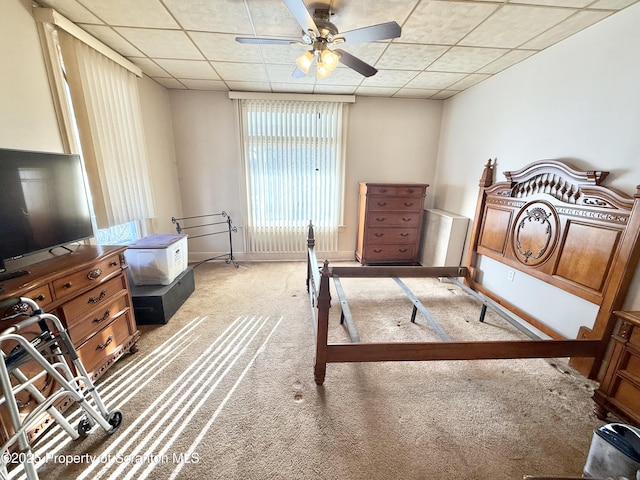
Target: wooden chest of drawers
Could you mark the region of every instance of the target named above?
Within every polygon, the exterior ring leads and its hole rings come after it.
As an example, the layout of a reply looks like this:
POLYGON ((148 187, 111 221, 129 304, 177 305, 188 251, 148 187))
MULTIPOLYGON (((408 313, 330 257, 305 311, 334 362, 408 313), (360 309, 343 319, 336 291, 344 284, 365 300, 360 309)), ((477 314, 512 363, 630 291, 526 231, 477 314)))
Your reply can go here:
MULTIPOLYGON (((3 283, 0 300, 13 297, 28 297, 37 301, 42 309, 58 316, 66 327, 80 358, 94 382, 119 358, 126 353, 136 351, 139 334, 134 317, 131 297, 126 272, 127 266, 124 255, 125 247, 80 246, 73 252, 26 267, 30 274, 3 283)), ((28 394, 19 399, 22 414, 26 415, 35 406, 28 394)), ((41 423, 29 434, 32 439, 38 436, 52 420, 45 413, 41 423)), ((10 424, 4 421, 6 410, 0 407, 0 440, 10 432, 2 426, 10 424)), ((46 397, 55 387, 52 382, 44 381, 39 387, 46 397)), ((57 405, 59 410, 64 410, 70 402, 63 398, 57 405)), ((11 322, 5 322, 0 327, 4 329, 11 322)), ((5 312, 0 312, 0 318, 5 316, 5 312)))
POLYGON ((421 233, 424 204, 427 184, 407 184, 373 183, 360 182, 360 189, 357 243, 355 255, 356 259, 364 265, 369 264, 419 264, 419 245, 421 233))
POLYGON ((640 311, 634 311, 626 312, 614 312, 621 321, 613 338, 611 355, 600 386, 594 393, 593 398, 597 405, 595 412, 599 419, 606 420, 609 411, 624 421, 634 425, 640 427, 640 311))

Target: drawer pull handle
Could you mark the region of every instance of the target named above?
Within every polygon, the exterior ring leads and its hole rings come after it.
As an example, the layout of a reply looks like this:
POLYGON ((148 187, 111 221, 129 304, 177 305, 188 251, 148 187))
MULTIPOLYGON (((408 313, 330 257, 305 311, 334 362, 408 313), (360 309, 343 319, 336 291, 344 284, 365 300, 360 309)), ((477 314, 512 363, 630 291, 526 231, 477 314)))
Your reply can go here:
POLYGON ((110 310, 108 309, 107 309, 102 317, 102 318, 95 317, 93 320, 93 323, 100 323, 109 318, 110 314, 110 310))
POLYGON ((377 202, 377 205, 382 207, 387 205, 387 202, 377 202))
POLYGON ((110 267, 114 267, 118 265, 118 262, 114 261, 112 261, 109 265, 110 267))
POLYGON ((99 269, 96 269, 91 271, 87 274, 87 278, 90 280, 94 280, 98 278, 102 275, 102 270, 98 268, 99 269))
POLYGON ((381 222, 383 222, 387 219, 384 217, 376 217, 376 221, 381 222))
POLYGON ((380 191, 380 193, 386 193, 387 191, 387 189, 386 188, 382 188, 378 191, 380 191))
POLYGON ((382 249, 374 249, 372 250, 376 253, 381 253, 382 251, 382 249))
POLYGON ((402 220, 406 222, 408 222, 412 221, 412 218, 403 217, 402 220))
POLYGON ((39 294, 36 298, 37 301, 40 302, 41 302, 46 299, 46 296, 43 294, 39 294))
POLYGON ((407 193, 414 193, 414 189, 410 188, 408 190, 407 188, 407 193))
POLYGON ((112 343, 113 339, 113 335, 110 335, 104 344, 100 344, 96 346, 96 350, 103 350, 105 349, 112 343))
POLYGON ((70 282, 66 282, 64 285, 65 288, 71 288, 73 284, 70 282))
POLYGON ((415 204, 412 202, 404 202, 404 205, 407 207, 413 206, 415 204))
POLYGON ((404 253, 408 251, 406 248, 397 249, 400 251, 398 252, 404 253))
POLYGON ((407 237, 411 234, 404 232, 403 232, 399 234, 401 235, 399 236, 403 237, 407 237))
POLYGON ((96 303, 100 301, 106 296, 107 292, 106 290, 102 290, 99 295, 98 297, 89 297, 88 302, 89 303, 96 303))

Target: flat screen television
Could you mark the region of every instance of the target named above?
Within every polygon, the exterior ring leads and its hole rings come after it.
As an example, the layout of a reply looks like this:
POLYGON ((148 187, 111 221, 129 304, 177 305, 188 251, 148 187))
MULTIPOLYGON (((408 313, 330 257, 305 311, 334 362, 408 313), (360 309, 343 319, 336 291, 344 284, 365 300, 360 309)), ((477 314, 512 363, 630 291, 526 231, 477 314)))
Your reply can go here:
MULTIPOLYGON (((5 262, 79 241, 89 238, 94 235, 87 191, 85 185, 80 155, 4 149, 0 149, 0 272, 5 272, 5 262)), ((10 274, 0 274, 5 280, 10 274)))

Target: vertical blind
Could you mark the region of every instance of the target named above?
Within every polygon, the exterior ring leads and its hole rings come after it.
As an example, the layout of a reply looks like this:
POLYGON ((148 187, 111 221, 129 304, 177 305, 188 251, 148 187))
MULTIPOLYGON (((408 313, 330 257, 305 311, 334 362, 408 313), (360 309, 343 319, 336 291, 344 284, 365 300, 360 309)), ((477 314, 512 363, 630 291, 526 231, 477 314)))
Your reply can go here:
POLYGON ((153 217, 153 205, 137 84, 135 75, 78 39, 62 30, 57 30, 64 66, 80 135, 80 141, 92 197, 98 228, 106 228, 134 221, 139 221, 153 217))
POLYGON ((335 102, 250 99, 242 99, 241 104, 241 115, 245 165, 248 215, 247 228, 248 250, 252 253, 293 253, 306 251, 305 235, 309 220, 314 223, 317 251, 336 252, 338 229, 341 219, 342 165, 342 103, 335 102))

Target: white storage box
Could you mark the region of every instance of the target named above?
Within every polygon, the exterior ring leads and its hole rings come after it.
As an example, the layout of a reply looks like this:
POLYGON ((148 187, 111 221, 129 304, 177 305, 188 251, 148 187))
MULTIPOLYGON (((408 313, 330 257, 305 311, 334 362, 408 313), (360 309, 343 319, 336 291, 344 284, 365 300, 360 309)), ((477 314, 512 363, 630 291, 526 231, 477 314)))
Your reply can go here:
POLYGON ((181 273, 188 267, 188 247, 186 234, 154 234, 145 237, 129 245, 125 253, 125 257, 129 266, 131 278, 135 285, 169 285, 181 273))

